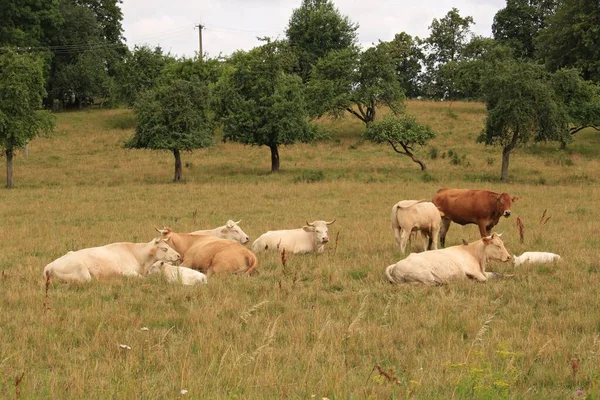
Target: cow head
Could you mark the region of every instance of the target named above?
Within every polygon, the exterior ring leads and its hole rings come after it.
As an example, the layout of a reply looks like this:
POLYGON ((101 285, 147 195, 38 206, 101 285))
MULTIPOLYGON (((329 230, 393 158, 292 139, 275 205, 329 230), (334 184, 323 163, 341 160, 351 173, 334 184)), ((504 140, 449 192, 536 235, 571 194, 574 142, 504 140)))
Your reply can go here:
POLYGON ((155 274, 159 273, 164 269, 165 261, 156 261, 147 271, 147 273, 148 275, 155 274))
POLYGON ((488 260, 496 260, 504 262, 511 260, 511 256, 506 249, 501 238, 501 233, 500 235, 494 232, 492 235, 485 237, 481 239, 485 246, 484 252, 488 260))
MULTIPOLYGON (((168 239, 164 238, 157 238, 153 240, 154 247, 151 252, 155 256, 157 260, 163 261, 174 262, 178 261, 181 258, 178 252, 177 252, 168 245, 167 242, 168 239)), ((170 234, 170 228, 169 231, 170 234)))
POLYGON ((328 231, 327 226, 333 224, 335 221, 335 219, 329 222, 320 220, 314 221, 311 223, 307 222, 307 225, 303 227, 303 230, 307 232, 313 232, 315 235, 315 240, 317 244, 325 244, 329 242, 328 231))
POLYGON ((223 238, 237 241, 243 244, 247 244, 250 240, 248 236, 238 225, 242 220, 235 222, 232 220, 228 220, 226 224, 221 231, 223 238))
POLYGON ((502 214, 503 216, 507 218, 510 216, 511 212, 511 207, 512 203, 518 200, 520 198, 517 196, 512 197, 507 193, 503 193, 501 194, 496 196, 497 203, 498 209, 502 214))

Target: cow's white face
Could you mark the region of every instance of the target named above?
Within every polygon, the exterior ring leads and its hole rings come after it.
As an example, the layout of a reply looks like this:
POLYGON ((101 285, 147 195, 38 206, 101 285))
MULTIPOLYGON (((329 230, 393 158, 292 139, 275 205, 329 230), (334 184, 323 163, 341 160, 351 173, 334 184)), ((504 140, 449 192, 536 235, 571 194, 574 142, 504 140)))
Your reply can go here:
POLYGON ((511 260, 511 256, 506 249, 499 235, 493 232, 492 235, 482 239, 485 245, 485 252, 487 260, 496 260, 504 262, 511 260))
POLYGON ((327 222, 323 221, 314 221, 308 225, 303 227, 304 231, 313 233, 315 238, 315 242, 318 244, 325 244, 329 242, 327 222))
POLYGON ((163 261, 157 261, 148 269, 147 273, 148 275, 160 273, 161 269, 162 268, 165 262, 163 261))
POLYGON ((250 239, 248 235, 238 226, 239 220, 237 223, 231 220, 229 220, 226 225, 221 231, 225 239, 235 240, 243 244, 248 243, 250 239))
POLYGON ((181 258, 178 252, 173 249, 167 244, 165 239, 157 238, 154 242, 156 249, 155 255, 157 259, 161 261, 174 262, 178 261, 181 258))

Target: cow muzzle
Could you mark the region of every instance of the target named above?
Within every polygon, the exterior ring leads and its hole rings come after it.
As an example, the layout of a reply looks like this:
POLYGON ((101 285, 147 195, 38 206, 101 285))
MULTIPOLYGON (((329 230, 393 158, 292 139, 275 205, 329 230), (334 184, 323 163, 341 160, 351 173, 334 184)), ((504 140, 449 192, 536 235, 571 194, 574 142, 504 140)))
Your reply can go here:
POLYGON ((327 243, 329 242, 329 238, 328 237, 324 237, 323 239, 322 237, 322 243, 327 243))
POLYGON ((511 211, 510 210, 506 210, 507 211, 504 211, 503 215, 505 215, 503 216, 507 218, 511 215, 511 211))
POLYGON ((249 237, 246 237, 242 242, 242 244, 245 244, 249 242, 250 241, 249 237))

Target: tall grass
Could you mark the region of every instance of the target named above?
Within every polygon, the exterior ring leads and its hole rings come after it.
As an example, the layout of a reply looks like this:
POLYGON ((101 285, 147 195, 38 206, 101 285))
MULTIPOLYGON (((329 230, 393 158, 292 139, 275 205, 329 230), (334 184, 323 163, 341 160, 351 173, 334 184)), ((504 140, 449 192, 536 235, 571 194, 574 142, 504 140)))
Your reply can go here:
MULTIPOLYGON (((331 140, 314 145, 295 145, 281 149, 281 174, 269 174, 269 149, 219 143, 213 148, 185 154, 184 184, 171 184, 173 161, 169 152, 123 150, 121 144, 132 132, 128 110, 92 111, 58 114, 58 134, 32 141, 28 158, 16 158, 14 190, 0 190, 0 219, 4 234, 0 256, 0 398, 141 398, 175 398, 185 389, 190 398, 423 398, 555 398, 572 398, 578 389, 591 398, 599 396, 600 362, 598 292, 600 281, 598 222, 600 199, 598 158, 600 135, 580 131, 567 151, 573 164, 562 162, 556 144, 541 144, 515 151, 511 158, 511 183, 500 183, 498 163, 488 163, 488 157, 499 157, 500 150, 474 143, 486 117, 482 104, 453 102, 451 114, 446 103, 410 102, 407 109, 439 132, 432 144, 441 155, 428 161, 429 178, 423 179, 419 169, 387 148, 358 141, 363 126, 352 119, 318 121, 331 132, 331 140), (169 285, 156 276, 141 280, 113 279, 73 286, 52 280, 47 287, 41 271, 46 264, 70 250, 120 241, 150 241, 156 226, 170 226, 178 232, 220 226, 229 218, 242 219, 242 228, 254 239, 267 230, 300 227, 308 220, 337 218, 328 235, 333 239, 323 255, 303 255, 260 253, 257 276, 213 276, 203 288, 169 285), (485 188, 520 196, 509 219, 502 219, 496 228, 511 254, 531 250, 558 252, 565 260, 557 265, 517 267, 497 263, 488 268, 516 278, 483 283, 463 282, 442 287, 392 286, 381 279, 385 267, 401 259, 389 223, 389 208, 399 200, 431 198, 440 187, 485 188), (449 149, 457 150, 471 163, 468 169, 440 156, 449 149), (518 216, 528 229, 521 243, 515 220, 518 216), (490 315, 494 316, 483 335, 480 329, 490 315), (577 372, 573 374, 572 359, 578 360, 577 372)), ((446 239, 451 245, 478 238, 477 227, 452 225, 446 239)))

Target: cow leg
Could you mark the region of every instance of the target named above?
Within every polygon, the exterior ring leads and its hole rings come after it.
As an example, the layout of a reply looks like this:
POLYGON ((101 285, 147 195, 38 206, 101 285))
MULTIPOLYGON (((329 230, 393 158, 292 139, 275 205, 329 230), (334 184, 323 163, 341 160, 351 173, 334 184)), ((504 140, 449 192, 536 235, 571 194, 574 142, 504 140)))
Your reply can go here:
POLYGON ((394 226, 393 228, 396 242, 399 247, 401 246, 401 236, 402 230, 400 227, 396 227, 394 226))
POLYGON ((478 225, 480 232, 481 237, 485 237, 489 236, 488 229, 484 222, 479 222, 478 225))
POLYGON ((440 232, 440 228, 437 229, 433 228, 430 235, 429 246, 429 250, 437 250, 438 248, 438 243, 440 232))
POLYGON ((125 271, 120 275, 124 276, 129 277, 143 278, 144 277, 137 272, 135 271, 125 271))
POLYGON ((450 223, 451 225, 451 220, 446 218, 442 218, 442 221, 439 236, 440 234, 440 243, 442 247, 445 247, 445 241, 446 235, 449 229, 450 223))
POLYGON ((405 230, 406 229, 402 230, 400 242, 400 248, 402 253, 405 253, 407 243, 411 234, 411 231, 405 230))

